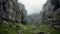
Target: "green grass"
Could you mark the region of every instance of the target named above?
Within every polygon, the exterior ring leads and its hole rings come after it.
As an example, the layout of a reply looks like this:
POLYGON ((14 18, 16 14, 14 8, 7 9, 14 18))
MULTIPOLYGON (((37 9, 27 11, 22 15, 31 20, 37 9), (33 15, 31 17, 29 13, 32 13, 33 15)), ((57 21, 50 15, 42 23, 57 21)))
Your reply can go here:
POLYGON ((48 34, 48 32, 51 34, 60 34, 60 30, 55 30, 47 25, 42 25, 38 26, 34 25, 29 25, 17 24, 10 23, 6 24, 3 24, 0 28, 0 34, 18 34, 18 30, 19 31, 23 34, 36 34, 42 31, 46 33, 44 34, 48 34), (10 25, 11 25, 14 26, 18 26, 14 28, 10 27, 10 25), (8 32, 4 32, 5 29, 8 29, 8 32))
MULTIPOLYGON (((16 29, 14 28, 9 27, 10 24, 2 24, 4 25, 0 26, 0 34, 17 34, 16 29), (9 30, 7 31, 9 32, 4 32, 5 29, 9 30)), ((12 24, 11 23, 11 25, 12 25, 12 24)))

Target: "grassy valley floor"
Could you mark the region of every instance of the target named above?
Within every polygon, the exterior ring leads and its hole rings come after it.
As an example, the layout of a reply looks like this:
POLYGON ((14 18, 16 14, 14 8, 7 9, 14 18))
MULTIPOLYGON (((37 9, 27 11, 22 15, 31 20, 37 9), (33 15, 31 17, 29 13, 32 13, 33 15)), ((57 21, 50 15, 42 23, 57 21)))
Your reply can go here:
POLYGON ((60 34, 60 30, 56 30, 52 28, 47 25, 43 25, 43 24, 39 26, 35 25, 26 25, 20 24, 14 23, 16 24, 10 23, 4 23, 4 24, 0 26, 0 34, 37 34, 41 32, 44 32, 46 34, 60 34))

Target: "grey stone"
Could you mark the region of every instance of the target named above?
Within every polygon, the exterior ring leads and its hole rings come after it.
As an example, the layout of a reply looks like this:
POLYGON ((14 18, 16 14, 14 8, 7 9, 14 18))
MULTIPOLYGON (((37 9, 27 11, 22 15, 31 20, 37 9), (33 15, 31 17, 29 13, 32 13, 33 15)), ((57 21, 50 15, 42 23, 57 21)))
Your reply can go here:
POLYGON ((0 18, 2 18, 2 20, 10 21, 18 23, 22 23, 20 22, 24 20, 21 18, 26 18, 27 16, 27 12, 24 5, 22 3, 18 3, 18 0, 2 0, 4 1, 0 0, 0 11, 1 9, 0 14, 0 18))
POLYGON ((38 32, 40 33, 36 33, 39 34, 45 34, 45 32, 38 32))
POLYGON ((8 31, 8 29, 5 29, 3 32, 7 33, 8 31))
MULTIPOLYGON (((59 25, 60 23, 60 0, 47 0, 47 1, 43 6, 43 17, 42 15, 43 19, 42 17, 44 23, 51 25, 49 26, 53 25, 52 28, 54 25, 52 24, 56 24, 59 25), (56 22, 58 23, 55 23, 56 22)), ((57 28, 57 27, 56 26, 56 28, 57 28)))

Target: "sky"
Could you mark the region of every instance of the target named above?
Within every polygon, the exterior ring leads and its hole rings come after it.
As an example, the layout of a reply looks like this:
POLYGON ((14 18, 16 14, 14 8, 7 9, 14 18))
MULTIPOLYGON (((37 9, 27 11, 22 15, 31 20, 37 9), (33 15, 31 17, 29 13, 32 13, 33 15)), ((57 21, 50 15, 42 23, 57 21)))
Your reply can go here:
POLYGON ((25 9, 27 10, 27 14, 30 15, 35 13, 39 13, 41 10, 42 12, 43 4, 45 4, 47 0, 18 0, 18 2, 20 2, 25 5, 25 9))

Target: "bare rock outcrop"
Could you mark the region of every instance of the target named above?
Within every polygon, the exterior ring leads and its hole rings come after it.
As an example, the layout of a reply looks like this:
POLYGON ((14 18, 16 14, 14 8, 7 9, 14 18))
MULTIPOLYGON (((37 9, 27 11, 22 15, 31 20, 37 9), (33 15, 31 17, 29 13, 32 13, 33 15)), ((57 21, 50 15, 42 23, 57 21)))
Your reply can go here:
POLYGON ((44 4, 43 9, 43 16, 42 17, 44 18, 42 18, 44 22, 45 23, 55 28, 56 28, 60 29, 60 18, 59 20, 60 16, 60 0, 49 0, 44 4))
POLYGON ((22 3, 18 3, 18 0, 0 0, 0 16, 1 20, 9 21, 19 23, 23 23, 21 21, 25 20, 23 19, 27 17, 27 12, 24 5, 22 3))

